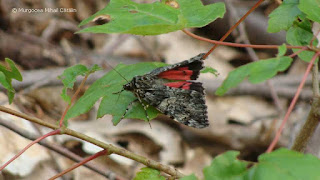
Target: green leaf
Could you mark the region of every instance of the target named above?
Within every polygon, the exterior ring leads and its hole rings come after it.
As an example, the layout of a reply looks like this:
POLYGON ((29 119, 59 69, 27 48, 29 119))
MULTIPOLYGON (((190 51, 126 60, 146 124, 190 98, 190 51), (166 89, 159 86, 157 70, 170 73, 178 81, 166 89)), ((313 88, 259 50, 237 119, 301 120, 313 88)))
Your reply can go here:
POLYGON ((90 68, 88 70, 87 75, 94 73, 94 72, 102 70, 102 68, 96 64, 95 64, 90 68))
POLYGON ((8 58, 5 58, 6 63, 8 64, 10 68, 9 69, 11 70, 9 70, 4 66, 0 65, 0 84, 4 86, 5 89, 7 89, 7 92, 10 105, 11 104, 13 100, 15 94, 15 90, 13 88, 11 83, 13 78, 19 81, 22 81, 22 76, 21 74, 12 60, 8 58))
POLYGON ((261 180, 280 179, 290 180, 307 179, 320 179, 320 175, 319 171, 320 167, 320 160, 316 157, 312 155, 308 154, 304 154, 286 149, 282 148, 271 153, 264 154, 259 157, 259 163, 251 168, 248 173, 246 179, 253 180, 257 179, 261 180))
POLYGON ((0 71, 0 81, 1 85, 3 85, 5 89, 9 90, 7 91, 15 92, 15 91, 12 86, 10 81, 9 83, 4 73, 0 71))
POLYGON ((252 83, 259 83, 271 78, 277 74, 277 72, 286 70, 290 65, 292 61, 292 58, 288 57, 278 57, 276 58, 269 59, 265 60, 262 60, 244 65, 230 72, 228 76, 217 90, 215 95, 223 95, 231 88, 235 87, 241 83, 248 76, 248 80, 252 83))
POLYGON ((102 70, 102 68, 95 64, 90 68, 89 69, 85 66, 80 64, 65 69, 62 75, 58 76, 58 79, 62 80, 62 82, 64 85, 64 87, 62 91, 61 96, 63 99, 64 100, 70 104, 71 102, 71 97, 67 95, 67 90, 73 88, 75 81, 76 83, 76 78, 79 76, 83 76, 87 75, 87 76, 97 71, 102 70))
POLYGON ((191 174, 191 175, 180 178, 179 180, 198 180, 198 178, 193 174, 191 174))
POLYGON ((284 45, 279 46, 278 51, 279 51, 277 55, 277 57, 279 57, 284 56, 287 50, 286 45, 287 44, 282 44, 284 45))
POLYGON ((157 170, 151 168, 145 167, 141 169, 141 171, 137 173, 135 178, 133 179, 136 180, 165 180, 165 177, 160 175, 160 172, 157 170))
POLYGON ((147 4, 139 4, 129 0, 111 0, 107 6, 90 17, 82 21, 79 26, 82 26, 100 17, 105 17, 111 21, 102 25, 88 27, 78 32, 107 33, 120 33, 142 35, 157 35, 193 27, 202 27, 208 24, 218 18, 222 18, 225 12, 225 7, 223 3, 217 3, 204 6, 200 0, 176 0, 177 8, 172 7, 166 4, 166 1, 147 4))
POLYGON ((204 172, 205 180, 240 180, 242 176, 246 173, 247 169, 248 162, 239 161, 236 157, 240 154, 236 151, 229 151, 225 153, 216 157, 212 162, 210 166, 204 168, 204 172))
MULTIPOLYGON (((66 116, 66 119, 72 118, 84 113, 90 110, 97 100, 102 99, 98 111, 97 117, 99 118, 107 114, 113 115, 113 123, 116 124, 120 121, 120 119, 125 112, 131 102, 135 100, 136 98, 133 93, 126 91, 117 94, 115 94, 123 89, 123 85, 130 81, 134 76, 138 75, 142 75, 147 73, 158 67, 166 66, 166 64, 154 62, 152 63, 140 63, 132 65, 128 65, 120 64, 114 69, 116 70, 111 71, 93 83, 81 98, 71 107, 66 116), (126 78, 126 80, 122 78, 126 78)), ((126 114, 126 118, 138 119, 147 120, 144 110, 140 103, 132 103, 132 106, 126 114)), ((150 119, 154 119, 159 113, 154 107, 149 106, 147 110, 148 115, 150 119)))
POLYGON ((299 9, 306 14, 307 14, 307 18, 313 21, 319 22, 320 24, 320 0, 300 0, 299 9))
POLYGON ((5 58, 6 63, 9 65, 10 69, 9 71, 6 67, 0 65, 0 71, 4 73, 7 78, 11 79, 15 79, 19 81, 20 81, 24 80, 22 79, 22 75, 21 74, 12 60, 8 58, 5 58))
POLYGON ((205 67, 202 71, 201 69, 201 73, 210 73, 216 76, 218 76, 218 74, 217 70, 212 68, 213 67, 205 67))
POLYGON ((64 70, 64 71, 62 75, 58 76, 58 79, 62 80, 64 87, 62 91, 61 96, 63 99, 64 100, 70 104, 71 102, 71 97, 67 95, 67 91, 68 89, 72 89, 76 80, 77 77, 80 76, 85 76, 88 71, 89 71, 86 66, 82 65, 79 64, 68 68, 64 70))
POLYGON ((282 30, 287 30, 292 26, 294 21, 296 20, 298 16, 302 14, 298 7, 299 1, 300 0, 284 0, 282 4, 269 15, 268 28, 268 32, 273 33, 278 32, 282 30))
MULTIPOLYGON (((312 34, 310 22, 306 21, 303 21, 303 22, 292 27, 288 30, 286 37, 288 43, 295 46, 308 46, 310 43, 313 37, 313 32, 312 34)), ((303 51, 298 54, 298 55, 301 59, 307 62, 310 62, 315 53, 310 51, 303 51)), ((316 40, 312 43, 316 46, 318 41, 316 40)), ((296 52, 300 50, 301 49, 293 49, 294 52, 296 52)))

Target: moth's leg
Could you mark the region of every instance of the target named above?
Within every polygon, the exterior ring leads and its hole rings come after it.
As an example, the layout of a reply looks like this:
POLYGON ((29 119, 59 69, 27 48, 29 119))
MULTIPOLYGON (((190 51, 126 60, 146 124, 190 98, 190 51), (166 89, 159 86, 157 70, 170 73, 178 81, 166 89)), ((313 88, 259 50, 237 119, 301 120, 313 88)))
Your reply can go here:
POLYGON ((129 110, 129 109, 132 105, 134 103, 138 101, 138 99, 133 100, 132 102, 130 102, 125 111, 121 118, 122 119, 123 119, 129 110))
POLYGON ((125 89, 121 89, 120 91, 112 93, 113 94, 119 94, 123 92, 124 90, 125 89))
POLYGON ((136 96, 143 107, 145 111, 145 115, 146 115, 148 123, 149 123, 151 130, 152 128, 150 123, 150 119, 147 112, 147 107, 148 109, 149 105, 145 105, 142 101, 138 93, 136 93, 135 92, 136 96))
POLYGON ((145 105, 142 101, 139 95, 137 93, 137 97, 139 101, 142 105, 145 111, 145 115, 146 115, 148 121, 150 121, 150 119, 147 112, 147 107, 148 109, 149 105, 145 105))

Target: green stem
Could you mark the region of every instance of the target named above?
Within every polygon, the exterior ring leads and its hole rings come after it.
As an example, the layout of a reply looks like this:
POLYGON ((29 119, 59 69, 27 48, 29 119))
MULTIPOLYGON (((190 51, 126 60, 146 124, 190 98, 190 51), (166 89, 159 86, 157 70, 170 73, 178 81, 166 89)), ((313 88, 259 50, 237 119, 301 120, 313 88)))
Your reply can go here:
MULTIPOLYGON (((78 132, 72 130, 67 128, 62 127, 61 130, 61 134, 65 134, 78 138, 96 145, 102 148, 107 150, 109 154, 115 153, 116 154, 123 156, 141 163, 147 166, 164 172, 168 174, 177 178, 182 178, 180 177, 186 176, 175 169, 169 166, 164 165, 158 162, 133 153, 125 149, 113 146, 114 145, 104 143, 93 138, 78 132)), ((12 110, 3 106, 0 106, 0 111, 8 113, 13 115, 41 125, 52 129, 59 129, 59 126, 50 124, 50 123, 45 122, 40 119, 29 116, 23 113, 12 110)))

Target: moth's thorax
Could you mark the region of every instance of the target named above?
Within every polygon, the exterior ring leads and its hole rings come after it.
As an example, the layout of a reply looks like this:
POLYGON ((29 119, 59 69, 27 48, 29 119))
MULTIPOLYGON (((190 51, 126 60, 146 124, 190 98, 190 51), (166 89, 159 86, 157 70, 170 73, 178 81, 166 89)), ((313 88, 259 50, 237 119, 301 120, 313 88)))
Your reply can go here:
POLYGON ((130 91, 132 91, 136 89, 148 89, 153 87, 153 86, 158 83, 155 82, 157 78, 153 76, 146 74, 148 75, 141 76, 137 76, 133 77, 133 79, 128 83, 123 86, 124 89, 130 91))

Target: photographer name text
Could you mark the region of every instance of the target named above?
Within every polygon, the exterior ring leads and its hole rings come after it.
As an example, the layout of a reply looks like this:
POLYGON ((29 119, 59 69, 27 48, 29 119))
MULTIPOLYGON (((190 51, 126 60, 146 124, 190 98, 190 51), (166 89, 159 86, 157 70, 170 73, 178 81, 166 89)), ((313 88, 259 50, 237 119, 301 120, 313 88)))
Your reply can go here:
POLYGON ((73 8, 13 8, 12 11, 14 13, 72 13, 77 12, 77 10, 73 8))

